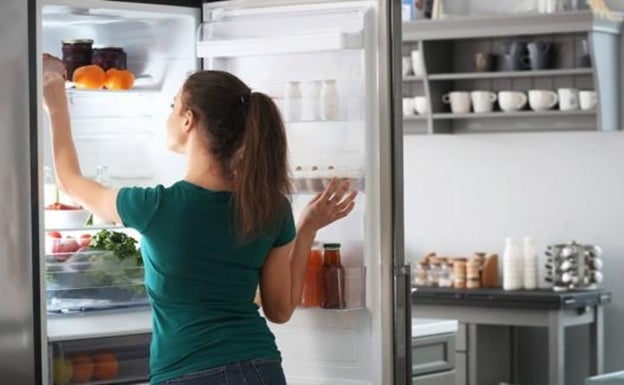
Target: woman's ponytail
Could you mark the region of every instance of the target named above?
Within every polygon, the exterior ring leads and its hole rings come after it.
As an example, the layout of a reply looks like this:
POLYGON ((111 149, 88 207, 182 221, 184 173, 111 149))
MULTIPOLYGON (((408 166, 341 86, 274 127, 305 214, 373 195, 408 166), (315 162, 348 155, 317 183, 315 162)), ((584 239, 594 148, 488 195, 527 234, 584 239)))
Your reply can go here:
POLYGON ((284 210, 284 197, 290 193, 290 183, 288 175, 287 156, 287 142, 284 125, 278 109, 272 99, 263 93, 253 92, 241 98, 242 102, 248 104, 246 111, 245 127, 240 148, 233 165, 234 181, 234 202, 239 226, 239 235, 245 240, 252 238, 275 225, 280 213, 284 210))

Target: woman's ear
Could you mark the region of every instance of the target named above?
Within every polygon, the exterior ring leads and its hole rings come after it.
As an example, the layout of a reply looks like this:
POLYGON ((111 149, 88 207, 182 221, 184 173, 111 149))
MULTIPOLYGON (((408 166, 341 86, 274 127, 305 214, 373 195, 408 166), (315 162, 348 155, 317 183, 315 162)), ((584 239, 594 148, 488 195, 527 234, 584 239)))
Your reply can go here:
POLYGON ((188 109, 184 112, 183 128, 182 126, 182 128, 183 132, 187 133, 189 132, 196 127, 197 123, 197 120, 192 110, 188 109))

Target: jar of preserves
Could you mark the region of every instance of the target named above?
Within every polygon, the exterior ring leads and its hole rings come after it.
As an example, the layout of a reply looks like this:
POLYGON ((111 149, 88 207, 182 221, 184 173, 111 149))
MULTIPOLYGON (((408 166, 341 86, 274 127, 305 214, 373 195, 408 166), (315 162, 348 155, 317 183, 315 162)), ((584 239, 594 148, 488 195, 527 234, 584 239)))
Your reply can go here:
POLYGON ((435 287, 439 287, 439 282, 440 264, 437 259, 433 259, 429 266, 428 274, 427 278, 428 280, 429 286, 435 287))
POLYGON ((323 257, 324 261, 321 272, 323 285, 322 294, 321 307, 329 309, 342 309, 346 307, 345 294, 345 272, 344 268, 341 264, 340 243, 326 243, 324 246, 324 253, 323 257))
POLYGON ((451 266, 448 260, 442 258, 438 261, 440 265, 438 275, 438 287, 445 287, 449 288, 453 286, 452 273, 451 266))
POLYGON ((93 55, 91 64, 98 65, 105 71, 112 68, 119 70, 127 70, 127 56, 125 52, 122 48, 116 47, 106 47, 104 48, 97 48, 93 50, 93 55))
POLYGON ((310 249, 309 254, 303 288, 301 305, 307 307, 318 307, 321 305, 322 289, 322 281, 321 272, 323 264, 323 251, 319 243, 315 241, 310 249))
POLYGON ((75 39, 69 40, 62 41, 62 60, 66 69, 66 76, 68 80, 71 80, 74 72, 77 68, 91 64, 92 62, 93 48, 92 50, 93 40, 89 39, 75 39))

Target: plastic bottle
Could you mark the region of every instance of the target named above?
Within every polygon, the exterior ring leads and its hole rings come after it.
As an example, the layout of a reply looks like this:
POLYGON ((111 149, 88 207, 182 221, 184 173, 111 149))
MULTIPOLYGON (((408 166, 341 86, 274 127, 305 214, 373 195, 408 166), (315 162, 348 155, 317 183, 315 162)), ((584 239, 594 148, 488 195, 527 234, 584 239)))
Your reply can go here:
POLYGON ((336 120, 339 115, 339 102, 338 93, 336 85, 336 81, 333 79, 327 79, 329 80, 324 80, 321 89, 321 118, 324 120, 336 120))
POLYGON ((522 258, 519 242, 513 238, 507 236, 505 248, 503 255, 503 290, 515 290, 522 289, 523 285, 522 258))
POLYGON ((290 121, 297 121, 301 120, 302 108, 302 95, 299 81, 290 81, 285 84, 283 103, 283 113, 285 120, 290 121))
POLYGON ((531 237, 525 237, 523 244, 523 252, 524 288, 528 290, 535 290, 537 287, 537 251, 535 239, 531 237))

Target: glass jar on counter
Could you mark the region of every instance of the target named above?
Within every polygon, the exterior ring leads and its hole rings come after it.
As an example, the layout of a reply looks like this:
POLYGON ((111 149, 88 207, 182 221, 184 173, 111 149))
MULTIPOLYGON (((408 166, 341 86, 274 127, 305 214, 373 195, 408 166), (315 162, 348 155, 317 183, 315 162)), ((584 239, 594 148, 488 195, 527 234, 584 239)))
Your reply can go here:
POLYGON ((433 287, 438 287, 439 285, 440 264, 437 259, 433 259, 429 264, 429 268, 427 276, 428 284, 433 287))
POLYGON ((412 273, 412 281, 415 286, 429 286, 428 277, 428 269, 429 267, 427 261, 419 261, 414 267, 412 273))
POLYGON ((92 50, 93 40, 89 39, 74 39, 72 40, 68 40, 62 41, 62 60, 65 66, 67 79, 71 80, 74 72, 77 68, 91 64, 92 62, 93 48, 92 50))
POLYGON ((443 259, 439 259, 438 286, 443 287, 449 288, 453 286, 453 276, 451 268, 451 265, 447 259, 443 259))
POLYGON ((101 67, 105 71, 112 68, 119 70, 127 70, 127 56, 123 49, 118 47, 106 47, 104 48, 97 48, 93 50, 92 63, 101 67))

